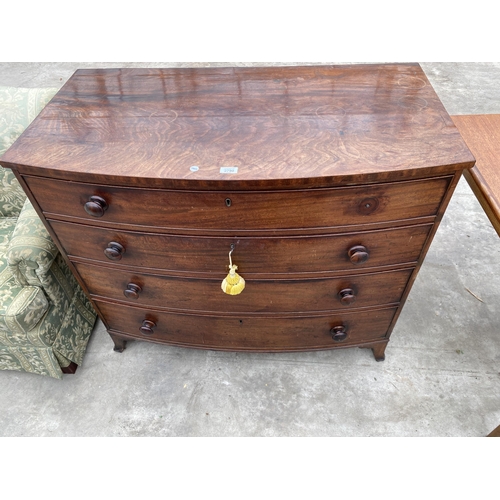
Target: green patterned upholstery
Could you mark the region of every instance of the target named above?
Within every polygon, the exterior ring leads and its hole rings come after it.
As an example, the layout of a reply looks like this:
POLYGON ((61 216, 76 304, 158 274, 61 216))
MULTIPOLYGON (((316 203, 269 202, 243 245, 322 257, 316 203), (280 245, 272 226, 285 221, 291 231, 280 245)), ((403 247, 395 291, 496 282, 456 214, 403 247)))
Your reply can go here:
MULTIPOLYGON (((0 86, 0 156, 12 145, 17 138, 39 113, 58 90, 51 88, 42 89, 38 88, 20 88, 0 86)), ((24 203, 26 196, 11 170, 0 168, 0 217, 6 217, 18 215, 24 203)))
MULTIPOLYGON (((89 338, 96 320, 96 314, 38 216, 11 171, 1 168, 0 174, 0 369, 30 372, 62 379, 62 369, 72 363, 81 364, 89 338)), ((54 94, 57 89, 19 89, 0 87, 0 153, 4 152, 15 140, 54 94)))

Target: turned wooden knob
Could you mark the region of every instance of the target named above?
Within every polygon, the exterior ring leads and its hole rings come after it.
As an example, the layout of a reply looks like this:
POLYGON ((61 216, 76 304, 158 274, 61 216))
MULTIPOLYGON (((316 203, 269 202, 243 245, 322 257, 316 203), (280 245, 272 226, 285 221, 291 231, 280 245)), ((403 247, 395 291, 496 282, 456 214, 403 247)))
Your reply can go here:
POLYGON ((346 329, 344 326, 334 326, 330 331, 331 334, 334 341, 339 342, 343 341, 347 338, 347 334, 346 329))
POLYGON ((147 320, 143 320, 142 325, 140 328, 140 332, 145 335, 151 335, 154 333, 153 328, 157 326, 156 325, 153 321, 147 320))
POLYGON ((97 196, 91 196, 88 201, 84 206, 85 211, 90 215, 94 217, 102 217, 107 209, 108 207, 106 200, 101 197, 97 196))
POLYGON ((129 283, 128 285, 127 283, 127 288, 123 292, 126 298, 131 299, 137 300, 139 297, 139 293, 143 290, 140 286, 133 283, 129 283))
POLYGON ((370 198, 366 198, 361 201, 358 206, 358 212, 364 215, 369 215, 376 211, 379 205, 379 201, 378 198, 372 197, 370 198))
POLYGON ((354 290, 350 289, 351 288, 347 288, 345 289, 344 289, 339 292, 340 302, 344 305, 350 305, 355 302, 356 298, 354 290))
POLYGON ((365 246, 361 245, 357 245, 350 248, 348 252, 348 257, 349 255, 350 261, 354 264, 359 264, 363 263, 367 261, 369 257, 369 253, 365 246))
POLYGON ((110 242, 107 247, 104 251, 104 253, 108 259, 113 260, 121 260, 123 253, 125 253, 125 248, 120 244, 116 242, 110 242))

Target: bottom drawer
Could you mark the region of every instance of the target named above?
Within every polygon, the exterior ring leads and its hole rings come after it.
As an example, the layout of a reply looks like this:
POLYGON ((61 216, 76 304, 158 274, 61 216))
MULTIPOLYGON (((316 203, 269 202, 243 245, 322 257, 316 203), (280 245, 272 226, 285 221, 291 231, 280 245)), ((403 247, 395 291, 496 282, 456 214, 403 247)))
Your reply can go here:
POLYGON ((327 316, 289 317, 291 316, 253 317, 237 315, 225 317, 177 314, 160 312, 132 307, 120 306, 104 302, 96 302, 105 320, 105 324, 110 331, 121 333, 140 339, 169 344, 210 349, 263 351, 283 351, 325 349, 373 342, 384 338, 397 308, 387 308, 354 313, 333 313, 327 316))

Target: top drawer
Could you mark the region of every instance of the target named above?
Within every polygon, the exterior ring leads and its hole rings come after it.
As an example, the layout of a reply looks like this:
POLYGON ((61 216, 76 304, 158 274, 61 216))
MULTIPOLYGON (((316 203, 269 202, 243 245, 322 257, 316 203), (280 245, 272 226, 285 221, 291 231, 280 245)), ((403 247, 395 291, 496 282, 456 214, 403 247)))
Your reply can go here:
POLYGON ((127 188, 68 182, 28 176, 24 179, 46 215, 51 218, 75 218, 89 221, 93 220, 101 226, 117 227, 121 225, 154 227, 169 231, 184 230, 223 231, 282 230, 332 227, 384 222, 435 215, 452 177, 443 177, 421 180, 348 187, 321 189, 268 191, 185 191, 127 188), (86 206, 95 210, 93 216, 86 212, 85 207, 92 196, 102 198, 86 206))

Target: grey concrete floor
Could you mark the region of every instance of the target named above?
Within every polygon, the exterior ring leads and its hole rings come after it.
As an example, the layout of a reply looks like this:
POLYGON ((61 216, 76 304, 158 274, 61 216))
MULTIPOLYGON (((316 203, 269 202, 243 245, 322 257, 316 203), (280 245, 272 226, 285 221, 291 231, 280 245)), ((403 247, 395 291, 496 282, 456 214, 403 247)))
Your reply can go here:
MULTIPOLYGON (((500 423, 500 240, 465 181, 461 179, 393 333, 383 363, 375 362, 370 351, 365 349, 285 354, 246 354, 184 349, 138 342, 130 343, 123 354, 114 353, 111 341, 100 322, 96 326, 82 366, 75 375, 66 375, 62 381, 18 372, 0 372, 0 436, 485 436, 500 423)), ((500 113, 500 63, 421 63, 427 75, 450 114, 500 113)), ((0 85, 60 87, 78 67, 129 67, 208 66, 202 63, 0 63, 0 85)), ((251 65, 247 63, 216 63, 220 66, 251 65)))

